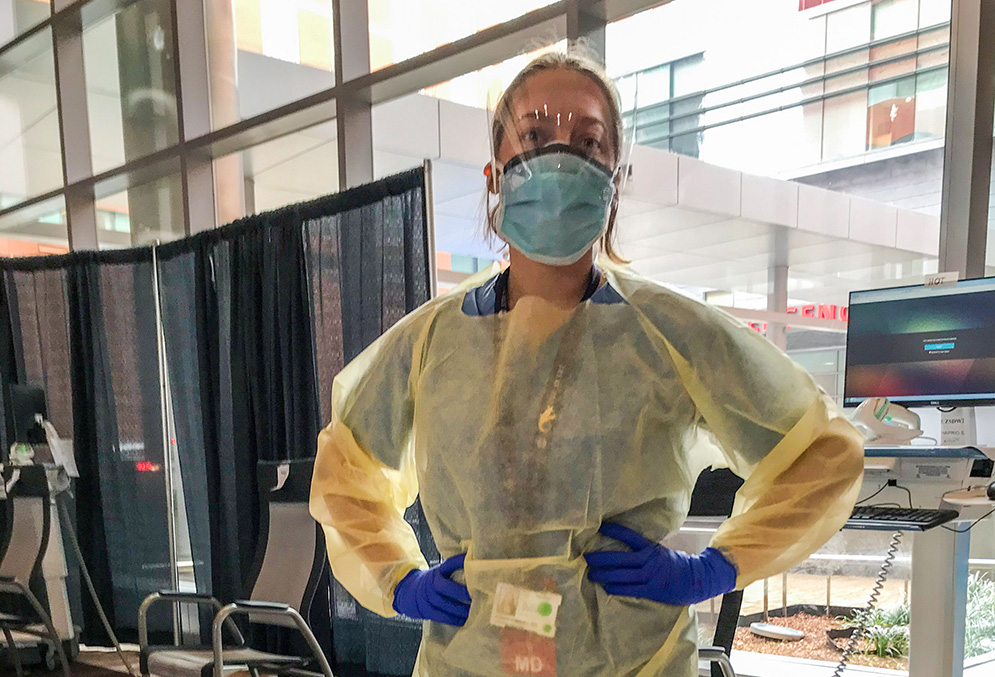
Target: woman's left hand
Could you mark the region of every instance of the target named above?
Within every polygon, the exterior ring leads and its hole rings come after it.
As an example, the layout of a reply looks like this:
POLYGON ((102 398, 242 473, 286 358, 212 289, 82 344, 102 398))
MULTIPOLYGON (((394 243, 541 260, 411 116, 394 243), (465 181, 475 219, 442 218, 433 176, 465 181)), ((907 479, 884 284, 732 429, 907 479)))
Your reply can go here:
POLYGON ((637 597, 678 606, 688 606, 734 590, 737 574, 735 567, 717 550, 709 548, 699 555, 692 555, 667 548, 646 538, 638 533, 618 524, 603 523, 599 532, 630 547, 632 551, 616 551, 589 553, 585 555, 589 568, 588 577, 593 582, 600 583, 609 594, 637 597))

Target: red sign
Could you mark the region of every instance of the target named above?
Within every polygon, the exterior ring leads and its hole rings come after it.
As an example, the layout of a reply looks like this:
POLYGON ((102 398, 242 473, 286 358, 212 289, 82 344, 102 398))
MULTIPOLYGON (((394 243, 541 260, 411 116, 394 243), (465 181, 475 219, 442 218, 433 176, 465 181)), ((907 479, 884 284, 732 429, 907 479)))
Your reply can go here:
POLYGON ((834 0, 798 0, 798 11, 803 12, 807 9, 812 9, 813 7, 817 7, 828 4, 834 0))
POLYGON ((799 0, 799 11, 803 11, 817 7, 822 5, 827 4, 833 0, 799 0))
POLYGON ((556 647, 553 639, 540 636, 526 631, 510 628, 502 628, 501 633, 501 657, 503 670, 506 675, 526 675, 534 677, 557 677, 556 664, 556 647))
POLYGON ((848 322, 848 306, 842 306, 838 307, 834 304, 808 304, 800 307, 794 306, 788 307, 785 311, 789 314, 800 314, 804 317, 831 320, 839 320, 845 323, 848 322))
MULTIPOLYGON (((814 318, 828 320, 837 320, 847 323, 849 318, 848 315, 848 306, 838 306, 834 304, 808 304, 800 307, 796 306, 787 307, 786 312, 789 314, 800 314, 804 317, 814 318)), ((768 323, 751 321, 746 323, 749 327, 760 333, 766 333, 768 329, 768 323)))

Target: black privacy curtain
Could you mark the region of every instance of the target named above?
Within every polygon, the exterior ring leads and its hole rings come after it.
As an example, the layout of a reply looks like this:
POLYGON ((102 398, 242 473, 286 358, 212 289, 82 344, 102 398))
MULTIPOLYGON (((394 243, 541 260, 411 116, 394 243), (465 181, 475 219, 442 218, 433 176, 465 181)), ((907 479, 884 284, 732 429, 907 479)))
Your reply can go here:
MULTIPOLYGON (((4 383, 27 383, 45 388, 52 420, 63 437, 73 437, 81 476, 74 488, 80 541, 101 597, 122 639, 134 639, 138 606, 146 594, 171 586, 166 497, 162 392, 168 392, 170 431, 179 461, 173 493, 183 506, 186 520, 175 529, 187 539, 197 590, 230 601, 249 595, 247 581, 256 553, 261 508, 256 480, 257 462, 312 458, 318 433, 330 417, 331 384, 336 372, 391 325, 430 297, 424 171, 420 168, 318 200, 243 219, 227 226, 155 248, 0 261, 0 376, 4 383), (158 328, 165 343, 165 385, 160 378, 158 328)), ((309 621, 335 663, 358 663, 383 674, 410 674, 421 628, 406 619, 381 619, 365 612, 331 579, 318 590, 309 621)), ((106 643, 91 604, 83 602, 84 641, 106 643)), ((407 513, 430 559, 438 558, 417 504, 407 513)), ((270 632, 253 640, 268 648, 285 648, 286 636, 270 632)), ((167 639, 168 617, 155 617, 151 628, 167 639)))

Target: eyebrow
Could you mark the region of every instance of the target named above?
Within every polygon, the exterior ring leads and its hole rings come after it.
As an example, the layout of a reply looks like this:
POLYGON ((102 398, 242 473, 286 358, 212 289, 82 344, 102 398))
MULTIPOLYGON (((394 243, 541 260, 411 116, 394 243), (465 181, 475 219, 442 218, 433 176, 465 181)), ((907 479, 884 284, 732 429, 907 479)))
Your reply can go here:
MULTIPOLYGON (((577 118, 577 123, 581 124, 585 123, 599 125, 608 130, 608 125, 600 119, 589 116, 582 116, 577 118)), ((519 121, 527 121, 541 119, 536 116, 534 111, 520 116, 519 121)), ((553 117, 547 115, 546 118, 553 117)))

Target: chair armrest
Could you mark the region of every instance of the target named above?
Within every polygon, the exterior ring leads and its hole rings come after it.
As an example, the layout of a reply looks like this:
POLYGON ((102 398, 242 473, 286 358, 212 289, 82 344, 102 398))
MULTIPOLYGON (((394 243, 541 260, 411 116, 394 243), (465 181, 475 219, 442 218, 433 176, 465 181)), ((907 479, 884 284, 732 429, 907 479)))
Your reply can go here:
MULTIPOLYGON (((143 654, 148 646, 147 614, 150 608, 158 602, 167 602, 190 603, 206 606, 212 606, 218 613, 222 608, 221 603, 212 596, 196 593, 164 590, 150 595, 143 601, 139 609, 138 622, 138 630, 140 650, 143 654)), ((245 641, 234 621, 229 621, 229 626, 240 646, 244 645, 245 641)))
POLYGON ((287 612, 292 608, 286 604, 255 600, 238 600, 233 603, 238 608, 252 611, 265 610, 276 612, 287 612))
POLYGON ((299 631, 303 635, 320 666, 324 677, 334 677, 330 667, 317 641, 309 627, 297 610, 285 604, 261 601, 244 600, 227 605, 219 611, 215 617, 212 629, 212 643, 214 666, 214 677, 224 677, 223 658, 222 627, 225 622, 230 622, 230 617, 235 614, 287 617, 291 618, 299 631))
POLYGON ((188 603, 199 603, 215 605, 219 608, 221 608, 220 602, 212 596, 199 593, 170 590, 162 590, 149 596, 158 595, 158 599, 188 603))
POLYGON ((712 646, 707 647, 699 647, 698 652, 698 658, 718 665, 723 677, 736 677, 729 658, 722 647, 712 646))
POLYGON ((27 586, 13 577, 0 577, 0 591, 12 592, 22 594, 29 589, 27 586))

